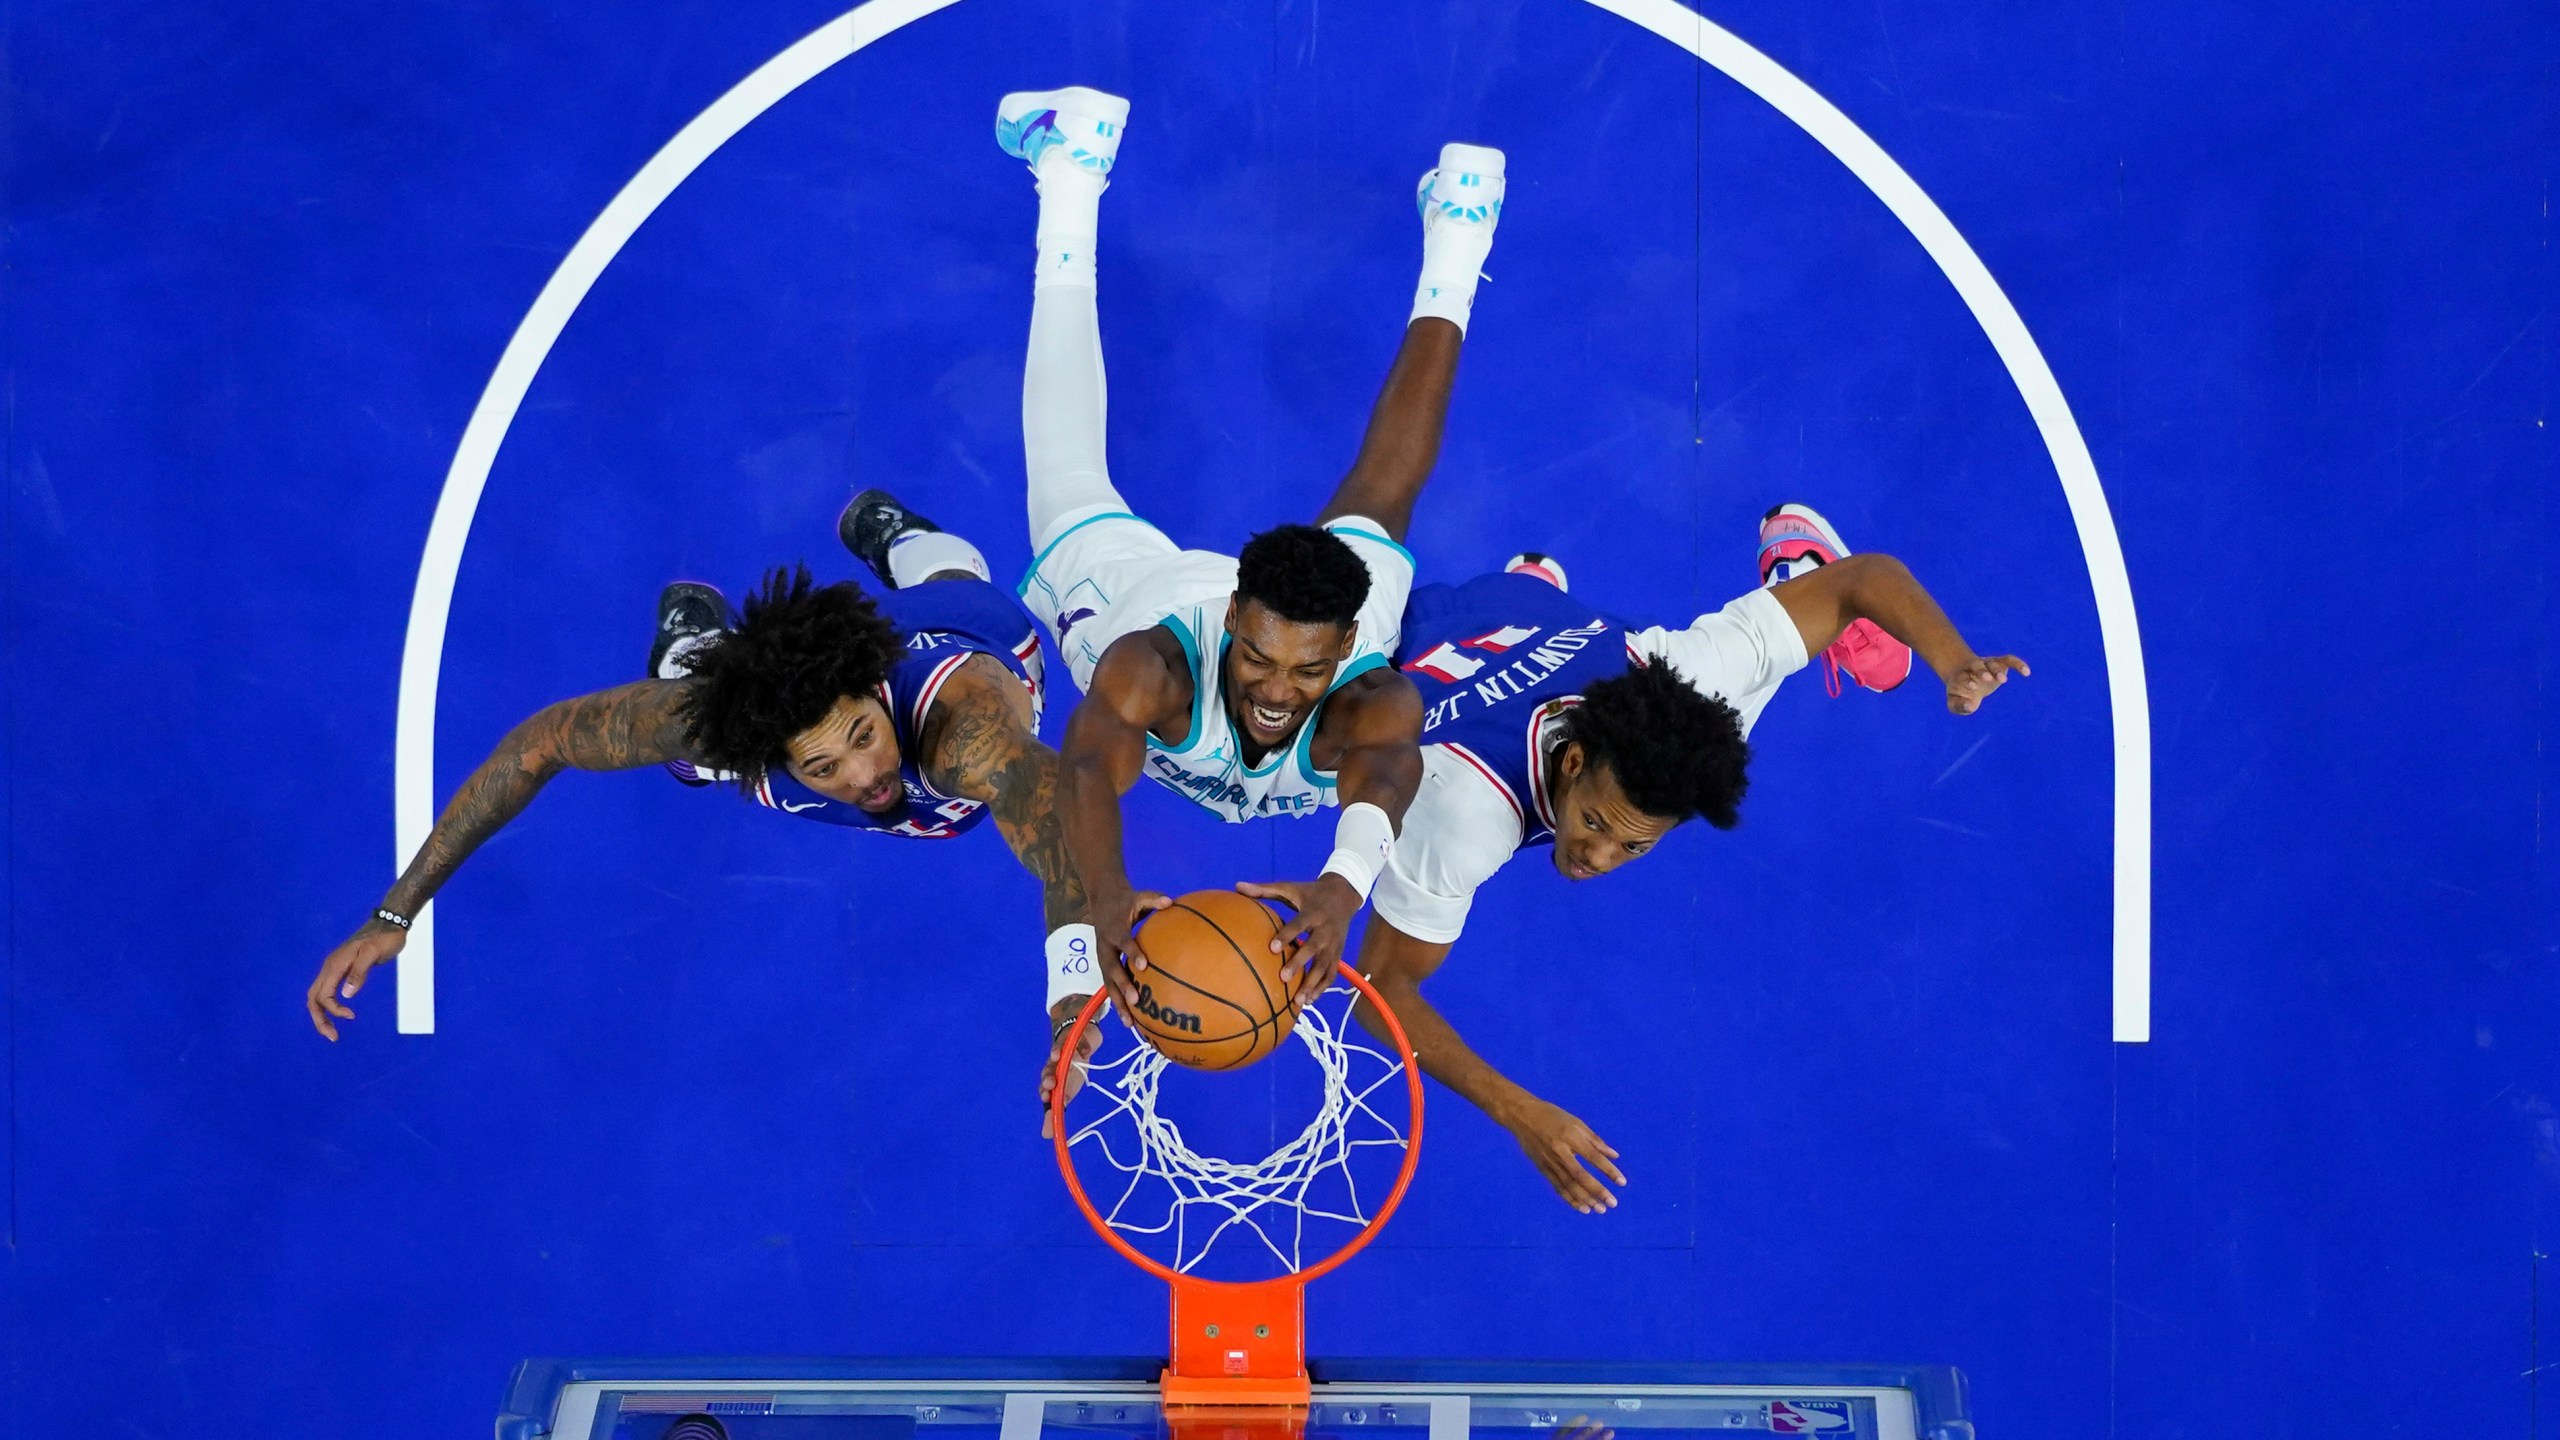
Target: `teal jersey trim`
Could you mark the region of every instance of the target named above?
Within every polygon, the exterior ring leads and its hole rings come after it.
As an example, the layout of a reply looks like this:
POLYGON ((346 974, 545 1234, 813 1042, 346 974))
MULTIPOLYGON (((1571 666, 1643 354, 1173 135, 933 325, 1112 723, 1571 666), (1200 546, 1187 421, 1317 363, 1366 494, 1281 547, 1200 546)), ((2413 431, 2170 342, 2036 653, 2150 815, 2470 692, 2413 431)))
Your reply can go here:
POLYGON ((1350 681, 1387 665, 1386 657, 1379 652, 1371 651, 1343 668, 1327 691, 1328 695, 1350 681))
POLYGON ((1380 531, 1338 520, 1327 524, 1324 528, 1332 533, 1354 535, 1388 546, 1402 556, 1408 565, 1418 565, 1412 554, 1405 546, 1380 531))
POLYGON ((1173 615, 1169 614, 1159 623, 1173 633, 1184 650, 1193 682, 1194 694, 1186 739, 1180 746, 1166 747, 1159 743, 1158 748, 1170 756, 1180 756, 1188 753, 1200 743, 1206 729, 1202 711, 1203 695, 1200 680, 1200 651, 1198 639, 1189 626, 1173 615))
POLYGON ((1321 770, 1313 765, 1311 755, 1312 740, 1321 720, 1321 706, 1318 713, 1310 716, 1307 722, 1303 725, 1295 747, 1300 772, 1311 780, 1320 782, 1328 792, 1334 788, 1330 778, 1333 773, 1321 770))
POLYGON ((1090 517, 1072 526, 1043 548, 1027 570, 1016 591, 1017 598, 1025 596, 1039 574, 1040 567, 1055 549, 1068 538, 1087 526, 1111 520, 1131 520, 1143 524, 1147 523, 1130 512, 1108 512, 1090 517))
MULTIPOLYGON (((1329 778, 1338 772, 1319 769, 1313 764, 1311 756, 1312 739, 1321 720, 1321 706, 1318 714, 1311 717, 1301 731, 1297 747, 1300 771, 1312 779, 1325 779, 1327 789, 1333 788, 1329 778)), ((1327 699, 1345 683, 1386 666, 1385 656, 1371 652, 1347 666, 1328 689, 1327 699)))

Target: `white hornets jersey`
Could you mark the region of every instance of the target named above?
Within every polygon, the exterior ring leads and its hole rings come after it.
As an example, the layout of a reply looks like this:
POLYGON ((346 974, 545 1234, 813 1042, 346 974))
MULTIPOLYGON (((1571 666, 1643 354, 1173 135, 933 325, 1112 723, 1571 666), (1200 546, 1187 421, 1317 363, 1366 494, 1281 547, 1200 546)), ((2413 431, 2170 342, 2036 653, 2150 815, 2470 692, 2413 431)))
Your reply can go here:
MULTIPOLYGON (((1287 745, 1265 756, 1260 767, 1248 766, 1221 691, 1228 596, 1222 593, 1211 600, 1183 605, 1160 621, 1181 642, 1191 674, 1193 693, 1189 726, 1184 743, 1171 747, 1149 734, 1143 773, 1232 824, 1274 816, 1306 817, 1337 803, 1335 775, 1315 768, 1308 753, 1323 713, 1320 704, 1287 745)), ((1386 666, 1386 658, 1364 627, 1351 657, 1344 661, 1328 690, 1328 696, 1350 680, 1386 666)))

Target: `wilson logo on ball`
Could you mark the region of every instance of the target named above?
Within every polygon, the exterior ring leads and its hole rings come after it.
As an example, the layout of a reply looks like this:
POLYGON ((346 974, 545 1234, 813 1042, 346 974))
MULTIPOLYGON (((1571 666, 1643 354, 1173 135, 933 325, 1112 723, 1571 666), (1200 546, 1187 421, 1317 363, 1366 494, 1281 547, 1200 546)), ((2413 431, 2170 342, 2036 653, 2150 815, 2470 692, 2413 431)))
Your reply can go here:
POLYGON ((1150 986, 1140 983, 1137 1008, 1139 1012, 1169 1028, 1197 1034, 1202 1032, 1201 1018, 1196 1014, 1182 1012, 1163 1005, 1155 999, 1150 986))

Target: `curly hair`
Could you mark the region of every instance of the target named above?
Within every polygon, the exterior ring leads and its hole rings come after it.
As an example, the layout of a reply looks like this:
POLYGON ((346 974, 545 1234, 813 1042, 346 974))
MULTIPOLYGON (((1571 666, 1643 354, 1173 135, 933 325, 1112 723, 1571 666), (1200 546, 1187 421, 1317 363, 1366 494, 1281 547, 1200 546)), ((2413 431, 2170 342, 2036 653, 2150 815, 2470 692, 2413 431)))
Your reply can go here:
POLYGON ((1236 599, 1257 603, 1291 623, 1353 625, 1370 588, 1368 568, 1344 541, 1327 531, 1311 525, 1291 524, 1277 527, 1252 537, 1239 554, 1236 599))
POLYGON ((752 788, 761 773, 786 762, 788 741, 822 721, 843 697, 871 695, 903 651, 900 636, 867 595, 849 582, 817 587, 805 565, 769 571, 760 590, 747 595, 739 623, 693 650, 684 662, 692 680, 678 713, 698 759, 707 766, 737 774, 741 788, 752 788))
POLYGON ((1641 812, 1679 822, 1697 814, 1719 829, 1730 830, 1738 824, 1738 806, 1746 790, 1749 753, 1738 712, 1722 700, 1699 693, 1665 662, 1639 660, 1624 673, 1591 685, 1564 718, 1564 739, 1581 745, 1588 765, 1608 768, 1629 800, 1641 812))

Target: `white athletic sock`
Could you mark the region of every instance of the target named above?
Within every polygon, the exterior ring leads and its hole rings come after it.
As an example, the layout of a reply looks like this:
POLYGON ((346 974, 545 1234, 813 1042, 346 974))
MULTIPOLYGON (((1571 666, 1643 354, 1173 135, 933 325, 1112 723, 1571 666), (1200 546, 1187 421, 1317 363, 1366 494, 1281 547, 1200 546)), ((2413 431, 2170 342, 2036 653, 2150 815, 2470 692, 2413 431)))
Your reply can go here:
POLYGON ((937 573, 954 570, 967 570, 982 581, 991 579, 989 567, 977 547, 960 536, 940 531, 910 531, 892 543, 887 556, 892 583, 902 589, 924 582, 937 573))
POLYGON ((1030 538, 1035 551, 1046 544, 1063 515, 1128 509, 1109 477, 1106 460, 1107 382, 1099 337, 1097 297, 1092 285, 1059 281, 1035 287, 1022 390, 1027 506, 1030 538))
POLYGON ((1426 236, 1423 264, 1410 320, 1430 316, 1449 320, 1465 333, 1481 271, 1488 257, 1493 238, 1492 226, 1445 222, 1433 227, 1426 236))
POLYGON ((1098 206, 1108 180, 1077 165, 1062 146, 1055 146, 1042 156, 1035 172, 1039 195, 1037 233, 1038 256, 1034 289, 1066 284, 1091 289, 1097 284, 1094 254, 1098 232, 1098 206))

